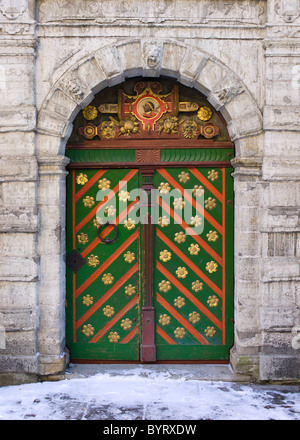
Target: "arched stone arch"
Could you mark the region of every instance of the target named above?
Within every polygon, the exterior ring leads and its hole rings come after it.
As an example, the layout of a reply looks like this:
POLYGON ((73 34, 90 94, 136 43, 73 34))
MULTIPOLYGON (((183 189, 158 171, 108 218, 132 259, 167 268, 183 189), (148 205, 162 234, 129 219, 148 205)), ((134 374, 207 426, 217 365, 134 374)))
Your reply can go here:
MULTIPOLYGON (((38 345, 40 374, 55 373, 63 369, 64 360, 66 356, 64 342, 65 331, 64 320, 65 290, 65 244, 64 239, 65 217, 65 168, 67 161, 64 155, 65 145, 72 131, 72 122, 79 111, 90 103, 98 92, 104 88, 124 81, 126 77, 142 76, 147 77, 171 76, 186 86, 194 87, 206 95, 209 101, 225 118, 231 138, 236 147, 236 163, 239 167, 235 172, 236 182, 241 178, 241 185, 236 183, 236 237, 245 232, 251 239, 252 248, 258 249, 259 235, 252 232, 252 222, 255 215, 254 209, 242 219, 242 211, 245 207, 245 190, 247 177, 258 175, 261 162, 261 148, 262 116, 255 100, 245 85, 233 71, 213 56, 194 46, 169 40, 134 39, 120 42, 102 47, 68 67, 67 71, 55 75, 55 81, 44 100, 39 111, 37 127, 37 153, 39 164, 39 203, 40 229, 38 242, 40 259, 39 299, 41 311, 40 328, 38 334, 38 345)), ((237 366, 244 355, 248 354, 247 347, 256 343, 259 331, 250 312, 240 306, 236 310, 236 344, 233 362, 237 366), (241 339, 243 334, 254 336, 241 339)), ((236 239, 235 274, 241 274, 250 261, 241 259, 239 249, 246 244, 236 239)), ((251 283, 251 270, 239 288, 237 304, 243 304, 243 295, 247 296, 251 283)), ((252 277, 255 282, 255 267, 252 277)), ((255 182, 248 183, 254 188, 255 182)))

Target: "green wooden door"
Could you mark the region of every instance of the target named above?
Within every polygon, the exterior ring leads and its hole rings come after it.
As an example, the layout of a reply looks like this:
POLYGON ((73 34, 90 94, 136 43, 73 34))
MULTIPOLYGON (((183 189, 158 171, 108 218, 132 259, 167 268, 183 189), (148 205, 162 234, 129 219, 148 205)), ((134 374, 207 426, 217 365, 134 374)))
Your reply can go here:
POLYGON ((155 345, 155 359, 159 361, 176 360, 227 360, 233 340, 233 194, 231 168, 198 168, 157 168, 148 182, 148 193, 153 195, 149 208, 154 205, 151 224, 142 225, 141 205, 137 193, 131 191, 143 187, 142 173, 137 169, 72 169, 68 178, 67 239, 67 344, 70 349, 72 359, 139 361, 142 357, 141 345, 151 337, 155 345), (143 314, 146 294, 149 298, 149 285, 151 305, 154 309, 154 325, 148 325, 149 315, 143 314), (146 276, 151 279, 151 283, 143 283, 146 276), (115 226, 105 225, 107 221, 115 226), (153 337, 146 333, 153 332, 153 337))

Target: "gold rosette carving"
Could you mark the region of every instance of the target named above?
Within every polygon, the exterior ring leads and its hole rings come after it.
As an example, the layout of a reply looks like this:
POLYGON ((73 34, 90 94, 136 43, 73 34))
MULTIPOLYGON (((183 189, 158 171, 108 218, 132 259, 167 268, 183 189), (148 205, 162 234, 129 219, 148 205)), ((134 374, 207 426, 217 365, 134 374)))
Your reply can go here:
POLYGON ((202 121, 208 121, 212 116, 212 112, 210 108, 206 106, 203 106, 198 110, 197 115, 198 119, 202 121))

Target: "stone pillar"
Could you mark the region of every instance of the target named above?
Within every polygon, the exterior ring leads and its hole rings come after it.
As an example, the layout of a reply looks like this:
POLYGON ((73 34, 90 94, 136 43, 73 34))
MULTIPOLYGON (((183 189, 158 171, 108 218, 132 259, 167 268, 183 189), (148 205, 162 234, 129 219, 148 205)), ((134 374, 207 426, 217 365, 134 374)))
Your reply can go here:
POLYGON ((300 112, 300 1, 268 0, 268 22, 266 38, 264 42, 266 66, 266 104, 264 110, 264 124, 265 134, 264 157, 262 171, 262 182, 263 188, 261 229, 263 254, 261 271, 262 291, 260 316, 262 332, 262 343, 260 355, 260 380, 294 380, 300 377, 300 344, 296 342, 300 332, 300 287, 299 241, 300 235, 299 215, 300 197, 300 150, 299 146, 300 112))
POLYGON ((35 154, 35 134, 36 116, 34 82, 36 41, 35 32, 34 1, 13 2, 3 1, 0 4, 0 97, 1 101, 0 120, 0 243, 0 324, 1 333, 0 350, 0 383, 31 380, 36 377, 37 365, 36 335, 38 326, 39 309, 37 299, 38 263, 36 240, 38 229, 38 216, 36 204, 37 196, 37 166, 35 154))

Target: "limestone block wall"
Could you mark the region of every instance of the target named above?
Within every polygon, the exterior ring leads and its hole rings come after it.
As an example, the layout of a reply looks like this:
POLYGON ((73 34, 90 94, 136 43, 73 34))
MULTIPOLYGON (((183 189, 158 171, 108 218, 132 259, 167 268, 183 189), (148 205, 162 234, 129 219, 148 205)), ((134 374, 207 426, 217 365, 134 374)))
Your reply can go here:
POLYGON ((299 298, 299 208, 300 42, 300 0, 242 0, 236 1, 200 0, 122 0, 1 0, 0 5, 0 93, 1 97, 0 126, 0 379, 10 381, 33 380, 40 375, 56 374, 64 370, 66 363, 64 307, 65 295, 65 183, 67 160, 64 155, 66 142, 72 130, 72 122, 80 109, 90 103, 96 93, 105 87, 117 84, 127 77, 168 75, 204 93, 212 105, 223 114, 236 149, 234 161, 235 214, 235 342, 231 354, 231 363, 235 371, 256 380, 299 380, 300 327, 299 298))

